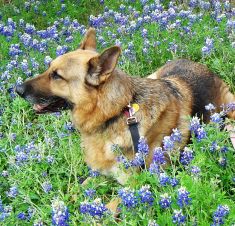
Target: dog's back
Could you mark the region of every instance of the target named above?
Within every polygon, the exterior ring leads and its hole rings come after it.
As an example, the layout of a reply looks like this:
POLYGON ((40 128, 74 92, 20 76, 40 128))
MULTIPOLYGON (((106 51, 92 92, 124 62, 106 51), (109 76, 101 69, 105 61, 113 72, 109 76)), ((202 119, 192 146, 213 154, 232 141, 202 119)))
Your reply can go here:
POLYGON ((206 66, 189 60, 183 59, 178 60, 170 61, 162 67, 156 72, 149 76, 149 78, 157 79, 165 79, 178 78, 183 81, 187 83, 192 92, 193 96, 193 115, 197 114, 199 117, 203 116, 204 121, 209 121, 209 112, 205 110, 205 105, 211 103, 215 105, 218 109, 223 104, 227 104, 235 101, 234 95, 230 92, 228 86, 217 76, 210 71, 206 66))

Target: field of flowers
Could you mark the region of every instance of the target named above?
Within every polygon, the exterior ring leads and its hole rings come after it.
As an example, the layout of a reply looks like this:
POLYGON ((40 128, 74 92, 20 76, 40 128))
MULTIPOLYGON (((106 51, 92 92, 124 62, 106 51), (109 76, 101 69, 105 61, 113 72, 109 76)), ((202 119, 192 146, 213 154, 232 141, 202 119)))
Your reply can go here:
MULTIPOLYGON (((180 132, 176 129, 170 137, 165 137, 163 148, 156 147, 153 162, 150 167, 139 174, 133 172, 133 176, 124 188, 111 178, 103 177, 84 164, 79 135, 70 121, 69 112, 61 112, 43 115, 36 115, 29 104, 17 96, 14 90, 15 85, 44 71, 52 59, 66 52, 77 48, 87 28, 91 26, 96 28, 99 51, 112 45, 119 45, 122 49, 122 55, 118 66, 131 75, 143 77, 153 72, 167 61, 178 58, 187 58, 205 64, 222 78, 235 92, 235 9, 232 1, 206 0, 173 1, 165 0, 122 0, 118 1, 54 0, 29 1, 13 0, 0 2, 0 225, 12 226, 17 225, 32 225, 36 226, 49 225, 144 225, 149 226, 162 225, 235 225, 235 152, 224 126, 229 123, 233 125, 228 119, 224 120, 223 115, 227 108, 222 108, 219 114, 214 113, 212 104, 206 107, 211 113, 211 123, 207 125, 201 124, 196 116, 191 121, 192 141, 180 155, 171 155, 172 164, 165 170, 160 169, 165 160, 163 154, 164 150, 171 153, 176 142, 180 142, 180 132), (119 197, 123 200, 119 207, 120 213, 117 220, 104 206, 114 197, 119 197), (85 186, 80 184, 89 176, 94 177, 85 186)), ((148 152, 148 147, 142 138, 138 152, 148 152)), ((125 167, 132 168, 131 163, 125 162, 125 167)))

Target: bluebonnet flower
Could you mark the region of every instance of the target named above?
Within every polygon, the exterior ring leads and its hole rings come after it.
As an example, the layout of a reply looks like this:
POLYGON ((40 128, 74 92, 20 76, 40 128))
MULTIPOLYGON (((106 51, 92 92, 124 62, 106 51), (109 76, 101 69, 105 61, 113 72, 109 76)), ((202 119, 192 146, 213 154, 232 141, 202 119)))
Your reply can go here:
POLYGON ((52 203, 52 224, 58 226, 68 226, 69 224, 69 214, 68 209, 65 205, 63 201, 61 201, 58 199, 54 199, 52 203))
POLYGON ((209 149, 210 149, 211 152, 213 152, 220 149, 220 147, 217 143, 216 141, 213 141, 209 149))
MULTIPOLYGON (((137 165, 137 162, 133 162, 133 159, 131 163, 124 155, 120 155, 118 156, 117 157, 117 161, 121 163, 122 165, 123 163, 123 166, 127 169, 135 164, 137 165)), ((143 161, 145 160, 141 159, 142 160, 141 164, 142 166, 143 161)))
POLYGON ((165 136, 163 140, 163 147, 165 151, 172 151, 174 147, 174 143, 171 138, 170 136, 165 136))
POLYGON ((54 160, 54 156, 48 155, 50 156, 46 156, 48 157, 46 158, 48 163, 51 164, 53 164, 55 159, 54 160))
POLYGON ((28 154, 23 151, 19 151, 18 153, 17 151, 15 158, 17 166, 18 165, 20 165, 28 161, 29 159, 29 158, 28 154))
POLYGON ((154 162, 153 162, 150 164, 149 171, 151 174, 159 174, 160 172, 160 165, 154 162))
POLYGON ((194 116, 190 121, 190 131, 196 134, 198 129, 201 127, 199 118, 196 116, 194 116))
POLYGON ((161 147, 157 147, 159 148, 155 148, 153 152, 153 162, 160 165, 163 164, 167 163, 166 162, 165 156, 163 151, 161 147))
POLYGON ((10 187, 9 191, 6 192, 6 195, 9 197, 14 198, 19 194, 18 189, 16 186, 11 186, 13 187, 10 187))
POLYGON ((25 213, 24 212, 20 212, 17 216, 18 219, 22 220, 26 220, 27 218, 25 213))
POLYGON ((28 70, 28 63, 26 59, 22 59, 24 60, 21 62, 21 67, 23 72, 24 70, 24 72, 28 70))
POLYGON ((166 173, 160 173, 159 176, 159 181, 162 186, 166 186, 170 181, 170 178, 168 177, 166 173))
POLYGON ((97 177, 101 174, 99 172, 91 169, 89 169, 89 176, 92 177, 97 177))
POLYGON ((183 207, 187 205, 191 204, 191 197, 190 199, 188 195, 190 194, 186 189, 185 187, 180 187, 178 190, 177 204, 182 208, 183 207))
POLYGON ((53 59, 49 56, 47 56, 44 58, 44 62, 47 67, 49 64, 52 60, 53 59))
POLYGON ((83 214, 88 214, 93 217, 98 219, 102 218, 107 211, 107 209, 103 203, 102 204, 101 199, 97 198, 99 199, 95 199, 94 201, 89 203, 90 202, 85 201, 80 204, 80 212, 83 214))
POLYGON ((42 183, 42 186, 43 190, 45 193, 49 193, 52 189, 52 184, 48 181, 46 181, 42 183))
POLYGON ((71 132, 74 132, 75 130, 74 126, 73 126, 72 122, 67 122, 64 126, 65 129, 71 132))
POLYGON ((96 195, 96 191, 95 190, 90 188, 90 189, 85 190, 84 192, 87 197, 92 198, 96 195))
POLYGON ((13 141, 17 140, 16 139, 16 136, 18 136, 14 133, 11 133, 9 136, 9 138, 13 141))
POLYGON ((205 109, 209 111, 211 111, 215 110, 215 106, 213 104, 209 103, 209 104, 205 106, 205 109))
POLYGON ((177 142, 179 142, 180 143, 182 139, 182 135, 180 131, 176 128, 177 129, 173 129, 173 132, 170 137, 172 141, 177 142))
POLYGON ((179 210, 174 210, 172 218, 173 223, 177 224, 178 225, 183 225, 185 223, 186 217, 187 216, 184 216, 181 209, 179 210))
POLYGON ((169 183, 170 183, 172 187, 176 187, 179 183, 178 179, 174 178, 170 178, 169 183))
POLYGON ((28 23, 26 23, 25 30, 25 32, 29 34, 33 34, 36 30, 35 26, 28 23))
POLYGON ((206 39, 205 43, 206 45, 202 47, 202 52, 203 56, 209 55, 212 51, 214 46, 213 43, 213 39, 207 38, 206 39))
POLYGON ((12 211, 12 207, 10 206, 4 206, 1 199, 1 195, 0 198, 0 222, 5 220, 5 218, 9 217, 12 211))
POLYGON ((143 154, 138 152, 134 155, 136 156, 130 161, 131 166, 135 167, 142 166, 145 164, 145 159, 143 154))
POLYGON ((20 45, 18 44, 11 44, 10 48, 9 49, 9 55, 13 57, 15 57, 21 54, 22 54, 22 50, 20 49, 20 45))
POLYGON ((9 172, 7 170, 3 170, 1 174, 3 177, 8 177, 9 176, 9 172))
POLYGON ((227 164, 227 159, 226 158, 221 156, 218 160, 220 166, 225 167, 227 164))
POLYGON ((224 153, 228 152, 228 147, 226 146, 224 146, 220 148, 220 150, 223 154, 224 153))
POLYGON ((152 192, 150 190, 150 186, 148 185, 144 185, 146 186, 142 186, 140 190, 138 192, 140 199, 141 203, 145 203, 151 205, 152 205, 154 200, 152 192))
POLYGON ((130 188, 126 187, 121 189, 118 192, 119 197, 122 199, 122 203, 125 207, 129 208, 133 208, 137 206, 138 202, 138 200, 133 189, 132 191, 130 188))
POLYGON ((198 141, 202 141, 201 140, 206 138, 207 136, 207 134, 204 128, 202 127, 198 129, 196 135, 198 141))
POLYGON ((165 209, 170 207, 172 202, 171 199, 171 195, 170 197, 168 193, 163 193, 165 194, 161 194, 160 197, 159 204, 161 208, 165 209))
POLYGON ((66 46, 58 46, 56 50, 56 54, 57 56, 65 54, 68 50, 68 47, 66 46))
POLYGON ((138 147, 138 152, 140 153, 144 153, 142 154, 147 155, 149 152, 149 147, 147 143, 147 140, 143 137, 142 136, 139 140, 138 147))
MULTIPOLYGON (((143 166, 145 163, 145 158, 149 152, 149 147, 147 143, 147 140, 143 137, 142 136, 139 140, 138 146, 138 150, 136 154, 135 153, 135 157, 130 161, 131 166, 137 167, 139 166, 143 166)), ((127 166, 127 162, 125 165, 127 166)))
POLYGON ((215 123, 219 124, 224 121, 222 120, 224 119, 222 119, 220 114, 218 113, 214 113, 214 114, 210 116, 210 120, 215 123))
POLYGON ((155 220, 149 220, 148 222, 148 226, 159 226, 156 222, 155 220))
POLYGON ((40 219, 38 219, 34 221, 33 226, 44 226, 43 221, 40 219))
POLYGON ((201 171, 201 169, 197 166, 192 166, 190 172, 191 172, 193 176, 199 176, 199 175, 201 171))
POLYGON ((224 218, 229 214, 230 210, 228 206, 226 205, 220 205, 216 208, 218 209, 213 213, 213 222, 212 226, 214 226, 223 225, 224 223, 224 218))
POLYGON ((193 150, 189 149, 191 148, 185 147, 183 152, 180 152, 180 162, 182 165, 186 165, 190 164, 194 157, 193 154, 193 150))

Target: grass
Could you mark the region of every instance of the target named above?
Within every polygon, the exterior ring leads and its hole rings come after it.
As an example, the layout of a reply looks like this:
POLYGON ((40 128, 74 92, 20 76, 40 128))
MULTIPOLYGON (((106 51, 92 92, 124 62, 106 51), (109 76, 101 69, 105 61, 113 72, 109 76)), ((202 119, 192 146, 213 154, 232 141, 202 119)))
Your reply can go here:
MULTIPOLYGON (((142 5, 141 1, 105 1, 104 5, 97 1, 78 1, 66 0, 62 3, 58 1, 31 1, 28 11, 22 1, 15 0, 8 3, 0 3, 2 18, 0 22, 6 26, 8 18, 12 18, 17 25, 13 36, 6 36, 0 27, 0 92, 0 176, 0 190, 1 198, 4 208, 0 207, 0 220, 2 225, 41 225, 51 225, 52 219, 52 203, 55 198, 63 201, 70 214, 70 225, 94 225, 99 222, 103 225, 148 225, 150 220, 155 220, 160 225, 174 225, 172 219, 173 209, 180 209, 177 203, 177 190, 182 186, 186 187, 192 200, 191 204, 182 208, 183 213, 186 217, 186 225, 209 225, 213 223, 213 214, 219 205, 227 205, 230 210, 228 215, 224 219, 225 225, 235 225, 235 195, 234 186, 235 170, 234 151, 227 132, 219 129, 217 124, 213 123, 203 126, 207 133, 207 137, 199 142, 193 135, 190 147, 194 152, 194 157, 190 165, 184 166, 179 162, 179 156, 174 156, 172 160, 174 164, 165 171, 169 178, 177 178, 180 184, 174 187, 168 182, 164 187, 159 181, 159 176, 150 174, 147 170, 138 175, 134 173, 128 184, 137 193, 142 186, 148 184, 154 200, 152 207, 146 204, 138 204, 135 208, 129 209, 121 204, 120 222, 116 222, 114 218, 107 214, 101 219, 82 214, 79 208, 84 200, 92 201, 98 197, 105 203, 117 196, 118 192, 122 187, 111 178, 100 176, 96 177, 85 186, 81 186, 81 182, 89 176, 89 170, 83 160, 79 133, 70 128, 68 112, 46 115, 35 115, 29 104, 21 98, 17 97, 11 89, 18 80, 27 78, 27 71, 36 74, 43 72, 47 67, 44 63, 45 56, 56 57, 56 49, 58 45, 66 45, 71 50, 76 49, 82 39, 85 29, 89 24, 94 25, 89 19, 90 14, 98 17, 108 12, 107 8, 118 12, 116 22, 111 11, 105 20, 106 24, 97 20, 98 51, 120 42, 123 52, 118 66, 131 75, 143 77, 153 72, 168 60, 179 58, 187 58, 205 64, 228 84, 233 92, 235 91, 235 57, 235 49, 232 44, 235 40, 234 28, 227 26, 229 20, 234 21, 230 10, 226 11, 226 15, 218 22, 213 16, 214 9, 205 10, 201 7, 192 8, 195 19, 188 16, 183 17, 173 15, 166 23, 172 27, 163 27, 164 20, 160 19, 156 22, 149 20, 147 16, 154 17, 150 12, 146 12, 152 1, 147 2, 142 5), (26 23, 34 24, 36 30, 41 30, 53 25, 54 21, 58 21, 57 32, 58 38, 46 40, 48 47, 43 50, 36 50, 31 46, 25 46, 20 39, 21 35, 25 32, 25 26, 19 27, 19 19, 24 19, 26 23), (160 194, 168 193, 172 199, 171 207, 163 211, 159 204, 160 194), (23 53, 17 58, 9 55, 10 45, 19 43, 23 53), (213 47, 209 54, 203 55, 202 51, 206 38, 213 39, 213 47), (96 195, 92 198, 87 197, 84 192, 89 188, 96 189, 96 195), (200 176, 193 176, 190 171, 193 166, 198 166, 201 170, 200 176), (142 23, 136 27, 131 27, 131 20, 137 22, 138 17, 144 18, 142 23), (43 191, 43 182, 49 182, 53 188, 48 192, 43 191), (9 77, 4 76, 14 58, 19 64, 9 69, 9 77), (79 29, 68 28, 75 18, 79 23, 79 29), (69 44, 66 40, 65 30, 70 32, 73 39, 69 44), (221 166, 217 160, 221 157, 225 157, 227 162, 226 166, 221 166), (21 68, 22 59, 26 59, 29 65, 27 70, 21 68), (18 192, 11 197, 8 192, 16 185, 18 192), (70 17, 69 25, 64 25, 61 18, 70 17), (32 57, 39 63, 38 67, 33 67, 31 63, 32 57), (210 151, 213 142, 217 142, 217 147, 214 152, 210 151), (173 27, 177 20, 181 19, 181 25, 173 27), (225 146, 229 149, 225 154, 220 151, 225 146), (147 36, 143 38, 143 29, 147 29, 147 36), (125 7, 122 12, 119 8, 122 3, 125 7), (61 12, 62 4, 66 4, 65 9, 61 12), (136 9, 136 14, 129 6, 136 9), (124 21, 122 26, 118 21, 124 21)), ((176 12, 189 9, 188 4, 181 5, 174 5, 176 12)), ((169 1, 163 1, 162 6, 168 16, 169 1)), ((29 35, 39 41, 43 39, 34 33, 29 35)), ((223 3, 220 16, 225 7, 223 3)))

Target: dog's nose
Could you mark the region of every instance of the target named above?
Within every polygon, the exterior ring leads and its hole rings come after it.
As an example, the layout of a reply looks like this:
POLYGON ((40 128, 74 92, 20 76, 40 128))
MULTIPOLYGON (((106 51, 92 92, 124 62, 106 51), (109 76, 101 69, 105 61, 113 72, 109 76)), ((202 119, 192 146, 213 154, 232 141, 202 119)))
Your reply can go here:
POLYGON ((18 94, 23 97, 26 89, 26 86, 23 84, 18 84, 15 89, 18 94))

